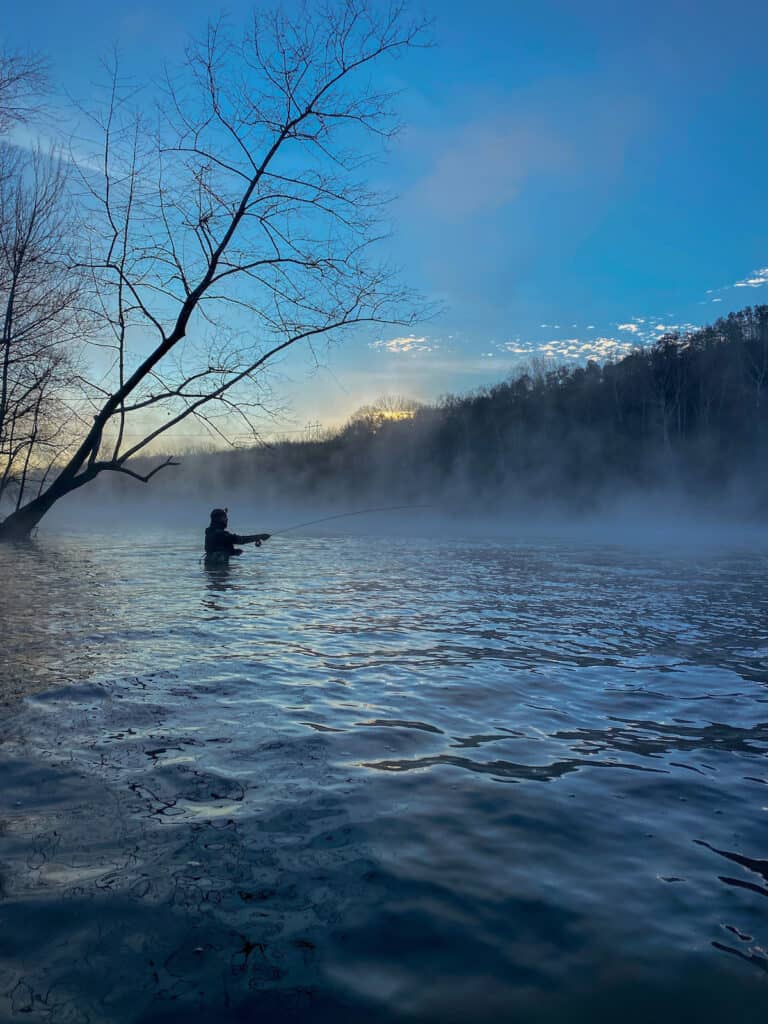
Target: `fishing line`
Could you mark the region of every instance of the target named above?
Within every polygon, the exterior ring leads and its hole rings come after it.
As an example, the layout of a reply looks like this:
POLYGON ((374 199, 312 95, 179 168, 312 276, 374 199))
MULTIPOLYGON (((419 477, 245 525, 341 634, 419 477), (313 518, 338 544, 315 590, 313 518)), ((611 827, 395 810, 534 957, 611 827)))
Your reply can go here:
POLYGON ((429 509, 435 507, 430 505, 404 505, 402 506, 378 507, 368 508, 361 510, 338 514, 292 525, 273 532, 270 536, 273 536, 304 527, 321 523, 341 518, 379 512, 419 509, 429 509))

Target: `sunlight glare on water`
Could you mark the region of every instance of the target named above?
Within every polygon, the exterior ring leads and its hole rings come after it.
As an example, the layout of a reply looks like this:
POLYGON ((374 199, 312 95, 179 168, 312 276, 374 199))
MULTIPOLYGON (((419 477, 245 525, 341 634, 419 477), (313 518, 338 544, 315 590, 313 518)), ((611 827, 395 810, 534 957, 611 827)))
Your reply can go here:
POLYGON ((32 546, 0 549, 3 660, 6 691, 35 694, 5 714, 0 807, 0 1021, 368 1020, 385 1022, 718 1020, 763 1021, 768 1010, 765 898, 768 894, 768 714, 768 557, 765 551, 674 553, 586 543, 292 535, 248 551, 227 569, 207 570, 200 562, 196 535, 155 534, 50 537, 32 546))

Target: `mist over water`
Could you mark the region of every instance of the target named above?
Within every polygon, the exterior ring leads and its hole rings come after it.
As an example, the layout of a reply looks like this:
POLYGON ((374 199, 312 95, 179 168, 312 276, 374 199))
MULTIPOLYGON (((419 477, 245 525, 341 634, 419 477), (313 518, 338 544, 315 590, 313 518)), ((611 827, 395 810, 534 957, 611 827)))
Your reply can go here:
MULTIPOLYGON (((766 1012, 766 816, 768 546, 647 549, 587 538, 398 535, 396 531, 278 537, 221 571, 199 564, 199 532, 184 528, 43 536, 37 545, 0 548, 1 570, 14 576, 13 596, 2 594, 3 666, 19 691, 38 694, 5 715, 0 794, 0 911, 0 1020, 61 1021, 315 1020, 348 1021, 648 1020, 763 1020, 766 1012)), ((267 528, 237 516, 233 528, 267 528)))

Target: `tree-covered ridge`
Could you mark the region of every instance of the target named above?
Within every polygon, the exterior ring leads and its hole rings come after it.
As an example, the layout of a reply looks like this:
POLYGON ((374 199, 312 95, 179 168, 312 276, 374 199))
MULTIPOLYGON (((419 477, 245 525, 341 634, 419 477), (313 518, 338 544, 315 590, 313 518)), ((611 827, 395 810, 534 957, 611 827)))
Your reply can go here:
POLYGON ((669 334, 650 347, 637 349, 616 362, 533 370, 470 397, 445 400, 438 411, 434 454, 444 453, 443 464, 471 455, 471 477, 482 484, 515 476, 538 477, 542 467, 557 468, 562 482, 588 483, 620 477, 640 483, 676 469, 694 479, 714 481, 752 463, 762 453, 768 419, 768 305, 743 310, 687 335, 669 334))
POLYGON ((317 441, 286 442, 265 448, 195 457, 190 473, 207 475, 215 463, 218 484, 226 489, 251 481, 262 495, 277 497, 351 498, 366 494, 406 499, 444 493, 457 499, 512 501, 556 500, 581 508, 618 489, 673 486, 692 494, 720 496, 731 482, 738 481, 756 497, 768 488, 764 454, 768 417, 768 305, 745 309, 687 335, 671 334, 616 361, 575 366, 536 364, 496 386, 415 409, 410 417, 355 416, 340 432, 317 441))
MULTIPOLYGON (((396 398, 362 408, 342 429, 311 440, 290 440, 238 449, 187 453, 178 468, 152 482, 149 492, 129 479, 111 478, 106 491, 128 501, 183 496, 203 505, 247 500, 265 506, 288 502, 339 507, 426 502, 447 513, 502 515, 554 508, 566 514, 592 511, 618 498, 673 492, 693 500, 693 509, 724 505, 760 515, 768 503, 768 470, 764 453, 768 426, 768 305, 745 309, 687 335, 670 334, 615 361, 568 367, 539 361, 494 386, 426 406, 396 398)), ((140 474, 150 473, 157 457, 136 462, 140 474)))

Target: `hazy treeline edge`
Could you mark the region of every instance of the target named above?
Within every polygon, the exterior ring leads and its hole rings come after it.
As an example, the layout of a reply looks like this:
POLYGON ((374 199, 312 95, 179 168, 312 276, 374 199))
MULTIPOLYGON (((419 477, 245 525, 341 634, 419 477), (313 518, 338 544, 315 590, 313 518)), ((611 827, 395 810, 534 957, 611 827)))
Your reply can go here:
MULTIPOLYGON (((413 415, 393 417, 369 408, 336 433, 314 441, 285 441, 273 445, 187 455, 181 468, 158 484, 159 492, 242 493, 270 501, 314 500, 332 503, 368 500, 413 501, 438 498, 455 509, 491 511, 553 503, 569 511, 590 511, 619 494, 667 490, 703 503, 738 503, 749 513, 760 514, 768 499, 765 446, 768 429, 768 305, 744 309, 688 335, 668 334, 650 347, 639 348, 617 361, 576 366, 538 364, 493 387, 414 409, 413 415)), ((111 487, 126 498, 137 486, 119 479, 111 487)))

